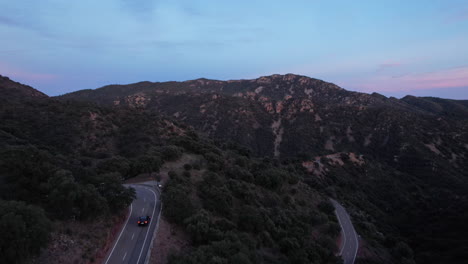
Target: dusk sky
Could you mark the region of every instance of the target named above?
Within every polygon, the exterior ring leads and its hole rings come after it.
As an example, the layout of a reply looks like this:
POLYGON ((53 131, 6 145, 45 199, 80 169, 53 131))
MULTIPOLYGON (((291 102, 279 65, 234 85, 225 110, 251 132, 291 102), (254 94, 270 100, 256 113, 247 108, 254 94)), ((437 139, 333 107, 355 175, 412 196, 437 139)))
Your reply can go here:
POLYGON ((144 81, 181 81, 203 77, 213 79, 249 79, 276 73, 295 73, 335 83, 345 89, 364 92, 378 92, 388 96, 400 97, 407 94, 468 100, 468 0, 340 0, 294 0, 288 1, 264 0, 236 1, 202 0, 86 0, 74 1, 52 0, 0 0, 0 74, 34 87, 50 95, 57 95, 81 89, 97 88, 109 84, 123 84, 144 81))

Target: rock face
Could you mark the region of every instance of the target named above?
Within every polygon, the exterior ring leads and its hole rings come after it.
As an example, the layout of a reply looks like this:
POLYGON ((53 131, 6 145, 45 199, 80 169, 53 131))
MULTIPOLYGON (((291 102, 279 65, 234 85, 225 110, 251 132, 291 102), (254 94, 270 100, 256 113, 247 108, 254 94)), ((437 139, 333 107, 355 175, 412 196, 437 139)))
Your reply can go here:
MULTIPOLYGON (((343 151, 353 151, 370 155, 377 155, 390 161, 395 160, 395 156, 403 156, 406 149, 401 146, 410 145, 422 151, 431 151, 426 145, 435 144, 443 157, 468 157, 464 145, 468 140, 467 130, 468 110, 468 102, 433 98, 406 97, 400 100, 386 97, 376 93, 368 94, 347 91, 331 83, 299 75, 288 74, 266 76, 251 80, 236 80, 224 81, 201 79, 183 82, 172 82, 158 83, 144 82, 127 85, 112 85, 93 90, 84 90, 58 97, 62 100, 75 100, 90 101, 106 105, 128 106, 163 113, 190 125, 214 138, 234 141, 251 148, 256 154, 277 157, 291 157, 303 152, 313 155, 325 155, 343 151)), ((456 164, 461 159, 452 159, 456 164)))
MULTIPOLYGON (((173 136, 180 138, 195 137, 188 125, 218 140, 221 148, 233 141, 248 147, 260 157, 268 156, 275 159, 263 158, 259 167, 270 168, 281 164, 287 166, 288 171, 301 173, 301 181, 330 195, 340 197, 357 207, 353 216, 365 234, 399 252, 401 234, 414 248, 420 263, 464 263, 453 260, 467 260, 466 251, 461 248, 459 241, 465 241, 468 234, 462 232, 467 221, 468 189, 468 101, 462 101, 408 96, 402 99, 390 98, 377 94, 367 94, 347 91, 333 84, 303 76, 289 74, 267 76, 252 80, 239 80, 223 81, 200 79, 190 81, 157 83, 143 82, 127 85, 112 85, 93 90, 84 90, 32 104, 23 104, 20 112, 15 104, 8 108, 0 102, 0 138, 9 144, 20 142, 25 138, 39 142, 42 146, 53 147, 66 153, 83 153, 100 158, 102 154, 132 157, 152 151, 152 147, 165 144, 173 136), (59 100, 94 102, 108 107, 69 102, 64 103, 59 100), (453 248, 453 252, 448 252, 446 248, 453 248)), ((42 97, 29 87, 25 87, 4 78, 0 90, 3 94, 0 100, 13 100, 42 97)), ((239 147, 248 157, 248 150, 239 147)), ((383 256, 376 251, 375 256, 383 256)))

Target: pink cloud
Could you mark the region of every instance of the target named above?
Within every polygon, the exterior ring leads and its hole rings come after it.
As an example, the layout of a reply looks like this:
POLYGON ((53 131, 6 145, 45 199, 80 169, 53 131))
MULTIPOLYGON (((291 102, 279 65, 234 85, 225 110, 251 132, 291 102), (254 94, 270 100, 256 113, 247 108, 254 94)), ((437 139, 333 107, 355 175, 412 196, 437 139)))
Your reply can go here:
POLYGON ((463 10, 458 12, 458 13, 453 14, 449 17, 447 17, 445 22, 448 23, 453 23, 460 22, 468 20, 468 8, 467 10, 463 10))
POLYGON ((18 69, 16 69, 7 65, 0 63, 0 74, 6 76, 7 76, 13 79, 19 79, 32 82, 37 81, 49 81, 57 79, 58 77, 57 75, 44 73, 31 72, 18 69))
POLYGON ((349 86, 362 91, 370 92, 377 91, 375 92, 384 91, 392 92, 417 90, 436 89, 447 88, 468 87, 468 66, 463 67, 454 68, 431 72, 401 75, 397 77, 387 76, 376 76, 365 79, 357 80, 347 84, 344 81, 345 87, 349 86))

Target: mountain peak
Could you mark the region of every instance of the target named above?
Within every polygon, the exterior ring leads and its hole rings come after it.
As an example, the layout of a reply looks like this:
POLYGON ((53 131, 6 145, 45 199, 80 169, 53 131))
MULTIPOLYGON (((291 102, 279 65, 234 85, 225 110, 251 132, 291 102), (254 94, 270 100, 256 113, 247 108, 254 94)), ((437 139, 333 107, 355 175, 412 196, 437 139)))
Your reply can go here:
POLYGON ((5 76, 0 75, 0 90, 2 94, 2 97, 8 100, 14 100, 32 98, 47 98, 49 97, 45 94, 29 86, 13 81, 9 78, 5 76))
POLYGON ((264 76, 262 76, 254 80, 259 80, 261 81, 266 80, 285 81, 293 81, 301 79, 303 79, 318 80, 307 76, 300 75, 289 73, 286 74, 275 74, 264 76))

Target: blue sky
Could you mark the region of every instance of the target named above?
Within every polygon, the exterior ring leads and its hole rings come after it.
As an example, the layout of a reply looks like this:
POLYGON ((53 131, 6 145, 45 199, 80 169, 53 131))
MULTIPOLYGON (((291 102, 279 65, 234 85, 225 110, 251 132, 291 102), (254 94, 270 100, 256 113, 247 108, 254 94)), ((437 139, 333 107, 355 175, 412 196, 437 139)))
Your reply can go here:
POLYGON ((187 80, 201 77, 224 80, 229 79, 253 78, 276 73, 296 73, 333 82, 348 90, 375 92, 398 97, 408 94, 459 99, 468 99, 468 0, 414 0, 410 1, 388 0, 310 0, 270 1, 258 0, 217 1, 211 0, 101 0, 97 1, 27 0, 20 1, 0 0, 0 74, 30 85, 50 95, 56 95, 80 89, 95 88, 109 84, 149 81, 187 80))

